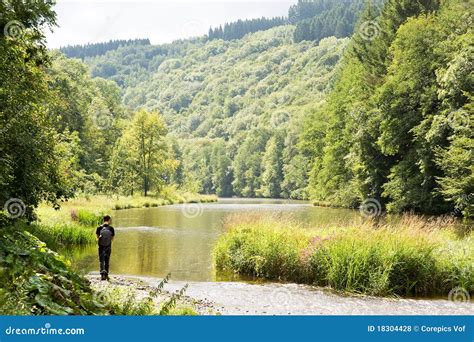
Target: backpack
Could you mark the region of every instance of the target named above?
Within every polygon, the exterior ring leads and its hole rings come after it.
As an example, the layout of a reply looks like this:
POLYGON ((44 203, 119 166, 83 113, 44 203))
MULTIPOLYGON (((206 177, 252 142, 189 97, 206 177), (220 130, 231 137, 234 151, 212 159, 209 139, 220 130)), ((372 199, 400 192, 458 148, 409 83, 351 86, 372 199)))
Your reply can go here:
POLYGON ((103 226, 101 230, 100 229, 99 244, 101 246, 110 246, 112 241, 112 232, 109 228, 108 230, 108 226, 103 226))

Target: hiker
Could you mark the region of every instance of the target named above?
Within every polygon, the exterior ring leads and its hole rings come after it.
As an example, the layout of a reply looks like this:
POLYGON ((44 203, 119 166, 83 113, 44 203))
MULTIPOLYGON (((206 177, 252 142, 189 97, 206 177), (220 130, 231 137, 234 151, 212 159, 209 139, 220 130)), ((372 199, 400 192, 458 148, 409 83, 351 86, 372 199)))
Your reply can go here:
POLYGON ((100 268, 101 280, 108 280, 109 266, 109 261, 110 259, 112 242, 115 235, 114 227, 110 226, 111 221, 111 217, 107 214, 103 219, 103 224, 96 229, 96 233, 98 241, 98 248, 100 268))

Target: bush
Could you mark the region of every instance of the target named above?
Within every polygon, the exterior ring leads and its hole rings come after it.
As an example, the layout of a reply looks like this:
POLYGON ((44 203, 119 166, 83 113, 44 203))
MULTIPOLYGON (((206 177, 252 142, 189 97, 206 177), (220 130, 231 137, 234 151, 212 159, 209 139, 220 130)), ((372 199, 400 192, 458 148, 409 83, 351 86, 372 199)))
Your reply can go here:
POLYGON ((103 305, 107 308, 110 313, 114 315, 151 315, 156 314, 155 305, 151 297, 147 297, 139 299, 133 290, 121 288, 110 288, 98 292, 98 296, 102 301, 103 305))
POLYGON ((26 315, 31 314, 35 315, 98 314, 106 314, 105 310, 94 300, 95 296, 87 280, 70 270, 65 261, 55 253, 46 248, 45 244, 29 233, 21 231, 24 227, 2 227, 0 239, 0 314, 7 315, 26 315))
POLYGON ((197 315, 193 308, 186 307, 178 307, 177 304, 184 294, 187 288, 187 285, 175 293, 169 298, 161 304, 159 310, 155 300, 158 294, 162 293, 164 285, 169 281, 169 273, 157 287, 144 296, 139 297, 136 290, 125 287, 115 287, 105 284, 106 287, 98 290, 96 296, 110 313, 116 315, 197 315))

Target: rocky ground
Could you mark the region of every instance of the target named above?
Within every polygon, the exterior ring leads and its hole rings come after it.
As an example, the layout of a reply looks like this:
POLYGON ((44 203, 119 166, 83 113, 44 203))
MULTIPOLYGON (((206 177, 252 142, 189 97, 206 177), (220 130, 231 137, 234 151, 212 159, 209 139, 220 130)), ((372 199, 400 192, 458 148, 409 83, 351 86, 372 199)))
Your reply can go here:
MULTIPOLYGON (((89 279, 93 288, 98 291, 108 288, 125 288, 135 291, 137 298, 140 299, 149 295, 151 291, 155 290, 162 279, 157 279, 153 282, 144 281, 138 277, 128 276, 116 276, 110 277, 109 281, 101 281, 99 274, 90 274, 85 277, 89 279)), ((194 299, 184 294, 176 305, 183 307, 193 308, 199 315, 214 315, 219 313, 213 309, 214 304, 205 300, 194 299)), ((182 288, 174 287, 172 290, 165 285, 165 289, 159 292, 155 299, 156 304, 158 308, 163 303, 170 299, 173 293, 178 291, 182 288)))
MULTIPOLYGON (((474 311, 474 303, 466 297, 457 297, 460 301, 452 301, 445 299, 404 299, 341 295, 327 290, 306 285, 273 283, 255 284, 236 282, 194 282, 170 281, 164 287, 162 292, 157 299, 157 305, 188 284, 188 289, 178 305, 193 307, 200 315, 347 315, 471 315, 474 311)), ((138 297, 145 296, 159 284, 162 279, 147 277, 130 276, 122 275, 112 276, 109 282, 100 281, 98 273, 87 275, 94 287, 99 289, 105 286, 118 286, 136 289, 138 297)))

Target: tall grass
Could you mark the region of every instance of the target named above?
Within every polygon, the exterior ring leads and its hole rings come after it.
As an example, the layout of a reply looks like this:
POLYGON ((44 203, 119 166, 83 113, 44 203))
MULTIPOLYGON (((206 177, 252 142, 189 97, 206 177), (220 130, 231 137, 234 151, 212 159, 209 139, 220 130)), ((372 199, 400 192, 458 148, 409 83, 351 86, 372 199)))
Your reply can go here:
POLYGON ((80 225, 91 227, 96 227, 102 224, 104 215, 106 215, 102 212, 100 213, 92 212, 82 209, 80 209, 76 211, 78 212, 71 211, 71 217, 73 221, 77 221, 80 225))
POLYGON ((82 246, 94 243, 96 241, 95 234, 95 228, 91 227, 86 227, 75 224, 57 224, 53 225, 33 224, 27 227, 27 229, 30 233, 46 243, 48 247, 56 249, 58 248, 70 246, 82 246))
POLYGON ((470 292, 474 291, 474 260, 473 233, 468 233, 459 238, 453 223, 447 220, 430 220, 412 216, 405 216, 395 222, 376 223, 370 222, 355 224, 349 227, 330 227, 306 229, 290 221, 284 221, 254 216, 242 220, 237 218, 230 219, 227 223, 228 230, 217 243, 214 250, 214 257, 216 268, 221 271, 227 271, 264 278, 292 281, 330 287, 337 290, 375 295, 421 296, 444 295, 454 288, 460 286, 470 292))
POLYGON ((94 212, 84 209, 71 209, 59 212, 49 208, 45 208, 39 212, 43 214, 40 221, 27 226, 28 231, 46 243, 48 247, 57 250, 65 247, 74 246, 82 246, 94 243, 96 241, 95 234, 95 229, 102 222, 103 212, 94 212))

